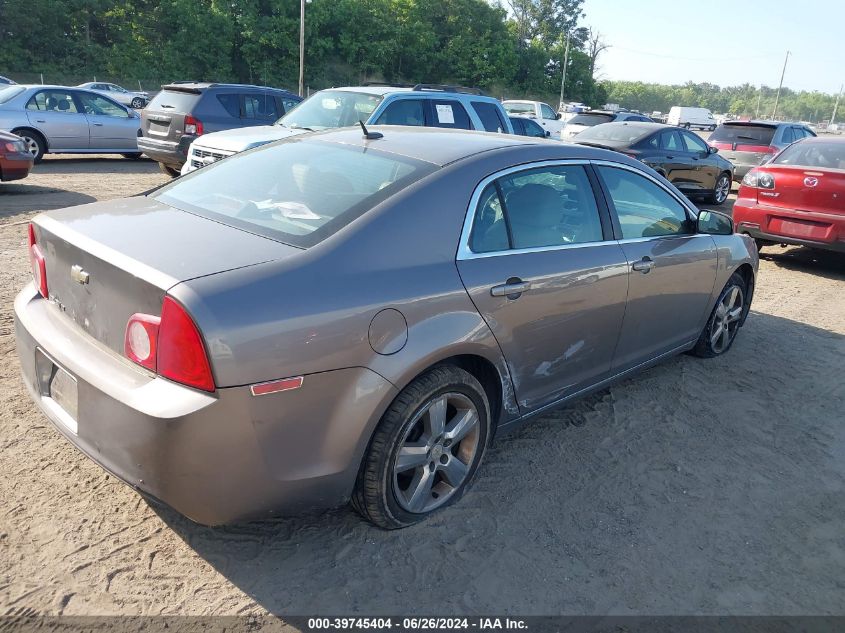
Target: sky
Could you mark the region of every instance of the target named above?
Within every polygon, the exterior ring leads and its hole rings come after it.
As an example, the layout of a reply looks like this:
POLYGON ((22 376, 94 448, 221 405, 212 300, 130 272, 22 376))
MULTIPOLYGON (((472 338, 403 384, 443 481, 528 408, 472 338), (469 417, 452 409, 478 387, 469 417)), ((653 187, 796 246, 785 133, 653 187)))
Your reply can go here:
POLYGON ((709 82, 723 86, 748 84, 778 86, 787 50, 791 51, 783 85, 796 90, 817 90, 836 95, 845 79, 845 0, 585 0, 583 9, 586 15, 581 24, 599 31, 606 42, 612 46, 599 56, 599 78, 673 84, 709 82))

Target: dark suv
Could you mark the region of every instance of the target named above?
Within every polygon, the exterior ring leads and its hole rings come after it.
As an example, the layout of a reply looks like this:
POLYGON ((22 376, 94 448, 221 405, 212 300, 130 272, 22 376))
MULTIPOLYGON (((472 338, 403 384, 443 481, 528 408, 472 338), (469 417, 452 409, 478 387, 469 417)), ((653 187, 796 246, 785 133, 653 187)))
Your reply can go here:
POLYGON ((277 120, 301 101, 301 97, 286 90, 248 85, 188 82, 177 82, 163 87, 141 114, 141 136, 138 140, 138 148, 151 158, 158 161, 161 169, 170 175, 178 175, 181 167, 187 160, 188 149, 193 140, 202 134, 230 129, 269 124, 277 120))
POLYGON ((719 126, 708 138, 709 145, 720 150, 720 155, 735 165, 734 180, 739 181, 753 168, 769 160, 782 149, 794 142, 807 137, 816 137, 815 133, 807 127, 799 123, 787 123, 772 121, 729 121, 719 126))

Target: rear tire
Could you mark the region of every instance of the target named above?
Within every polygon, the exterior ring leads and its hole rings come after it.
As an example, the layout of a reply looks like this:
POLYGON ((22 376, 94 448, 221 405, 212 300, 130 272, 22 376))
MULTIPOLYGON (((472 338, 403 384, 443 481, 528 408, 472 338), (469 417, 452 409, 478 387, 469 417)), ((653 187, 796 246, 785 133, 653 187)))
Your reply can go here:
POLYGON ((360 468, 352 498, 352 505, 365 519, 382 528, 395 529, 409 526, 424 520, 433 513, 457 501, 469 486, 483 458, 490 435, 490 407, 485 391, 477 379, 465 370, 449 365, 441 365, 433 368, 416 379, 399 394, 384 414, 375 431, 360 468))
POLYGON ((34 163, 40 163, 47 150, 47 143, 43 136, 38 132, 34 130, 26 128, 12 130, 12 133, 21 137, 27 145, 27 148, 34 157, 34 163))
POLYGON ((746 306, 747 289, 745 279, 736 271, 729 279, 718 299, 704 328, 695 346, 691 351, 695 355, 702 358, 710 358, 724 354, 730 349, 741 325, 746 306))
POLYGON ((123 157, 132 160, 138 160, 142 158, 143 153, 139 152, 135 152, 133 153, 126 153, 122 154, 123 157))
POLYGON ((159 162, 159 167, 162 172, 167 175, 173 178, 180 176, 180 172, 179 170, 164 163, 159 162))
POLYGON ((716 125, 712 125, 708 127, 709 132, 710 131, 715 131, 716 127, 716 125))
POLYGON ((691 128, 691 124, 688 122, 686 123, 685 123, 683 127, 688 130, 691 128))
POLYGON ((145 102, 144 98, 136 97, 132 99, 131 103, 131 107, 134 109, 141 109, 145 107, 145 102))
POLYGON ((730 173, 724 172, 717 177, 713 190, 708 197, 708 203, 715 205, 721 205, 726 201, 730 194, 732 181, 730 173))

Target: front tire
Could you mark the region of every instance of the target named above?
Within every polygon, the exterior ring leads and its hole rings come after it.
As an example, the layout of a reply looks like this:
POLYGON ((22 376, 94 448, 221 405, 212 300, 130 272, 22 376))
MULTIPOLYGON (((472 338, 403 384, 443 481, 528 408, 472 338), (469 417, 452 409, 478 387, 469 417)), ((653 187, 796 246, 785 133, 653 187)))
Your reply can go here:
POLYGON ((730 349, 741 325, 746 306, 747 289, 745 281, 741 274, 735 272, 730 278, 719 297, 713 310, 692 352, 694 355, 704 358, 710 358, 724 354, 730 349))
POLYGON ((473 375, 455 366, 443 365, 433 368, 415 380, 398 395, 379 422, 361 466, 352 499, 352 505, 365 519, 384 529, 395 529, 409 526, 424 520, 433 513, 457 501, 463 494, 472 480, 482 460, 490 435, 490 406, 484 389, 473 375))
POLYGON ((685 123, 683 127, 688 130, 691 128, 691 124, 688 122, 686 123, 685 123))
POLYGON ((145 107, 145 102, 144 98, 136 97, 132 99, 131 103, 131 107, 134 109, 141 109, 145 107))
POLYGON ((181 175, 179 170, 164 163, 159 162, 159 167, 162 172, 172 178, 175 178, 181 175))
POLYGON ((33 155, 35 163, 40 163, 47 150, 47 146, 46 141, 42 135, 34 130, 25 129, 12 130, 12 133, 18 135, 25 143, 29 152, 33 155))
POLYGON ((731 176, 728 172, 724 172, 718 176, 714 185, 714 189, 708 197, 708 203, 715 205, 721 205, 726 201, 730 194, 732 182, 731 176))

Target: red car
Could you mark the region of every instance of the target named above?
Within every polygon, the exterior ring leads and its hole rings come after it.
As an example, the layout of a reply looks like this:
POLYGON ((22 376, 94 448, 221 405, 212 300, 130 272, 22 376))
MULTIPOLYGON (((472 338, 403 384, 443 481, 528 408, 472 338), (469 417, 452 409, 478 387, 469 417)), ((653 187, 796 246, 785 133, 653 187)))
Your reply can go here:
POLYGON ((834 251, 845 252, 845 138, 816 137, 804 139, 785 148, 768 163, 753 169, 743 178, 733 210, 733 217, 737 233, 745 233, 756 239, 758 248, 772 244, 793 244, 834 251))
POLYGON ((34 166, 34 157, 28 150, 23 140, 16 135, 4 131, 0 131, 0 181, 8 181, 21 179, 26 177, 34 166))

